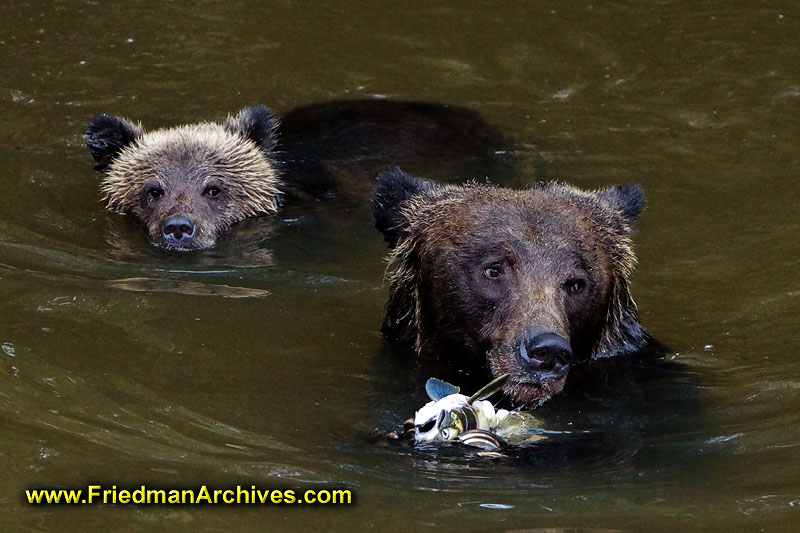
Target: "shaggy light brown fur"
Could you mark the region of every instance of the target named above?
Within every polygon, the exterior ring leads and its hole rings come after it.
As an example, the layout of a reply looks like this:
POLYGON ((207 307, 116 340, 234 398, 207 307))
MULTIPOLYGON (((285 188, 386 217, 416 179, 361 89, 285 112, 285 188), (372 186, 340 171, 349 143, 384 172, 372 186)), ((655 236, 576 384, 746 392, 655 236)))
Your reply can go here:
POLYGON ((111 165, 101 184, 100 190, 109 209, 119 212, 126 212, 132 209, 140 199, 141 191, 150 184, 157 181, 176 166, 191 164, 196 167, 192 177, 199 180, 201 176, 215 176, 230 186, 233 196, 242 207, 241 216, 246 217, 276 212, 279 181, 274 167, 252 141, 230 132, 217 123, 202 123, 174 128, 161 129, 145 133, 134 143, 126 147, 111 165))
POLYGON ((218 237, 232 225, 249 217, 277 212, 282 186, 274 157, 276 120, 266 108, 256 107, 244 110, 234 117, 228 117, 224 124, 204 123, 168 128, 147 132, 139 125, 114 116, 101 115, 88 128, 85 137, 88 146, 98 163, 95 168, 105 173, 100 188, 103 199, 110 210, 132 215, 144 224, 152 243, 173 250, 203 249, 214 245, 218 237))

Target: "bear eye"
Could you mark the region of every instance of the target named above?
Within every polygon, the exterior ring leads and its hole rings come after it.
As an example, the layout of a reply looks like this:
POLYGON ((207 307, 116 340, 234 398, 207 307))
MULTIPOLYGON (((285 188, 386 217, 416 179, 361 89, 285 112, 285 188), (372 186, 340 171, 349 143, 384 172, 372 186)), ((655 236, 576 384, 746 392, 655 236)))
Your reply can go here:
POLYGON ((218 197, 221 192, 220 188, 216 186, 208 186, 204 191, 204 195, 206 195, 212 197, 218 197))
POLYGON ((499 266, 490 266, 485 269, 484 272, 485 277, 491 280, 495 280, 501 277, 503 273, 503 269, 499 266))
POLYGON ((158 199, 164 195, 164 190, 160 187, 152 187, 148 190, 148 194, 153 200, 158 199))
POLYGON ((577 294, 583 291, 586 285, 586 281, 582 279, 570 279, 565 284, 565 288, 568 294, 572 295, 577 294))

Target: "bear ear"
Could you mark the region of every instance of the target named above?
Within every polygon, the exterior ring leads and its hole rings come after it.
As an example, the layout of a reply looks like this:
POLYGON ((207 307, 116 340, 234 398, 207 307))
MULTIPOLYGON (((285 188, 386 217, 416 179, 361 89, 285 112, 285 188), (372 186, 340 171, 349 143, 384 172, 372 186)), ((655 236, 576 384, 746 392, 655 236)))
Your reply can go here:
POLYGON ((626 223, 631 224, 635 221, 645 205, 645 200, 643 192, 638 185, 632 184, 616 186, 598 191, 597 195, 600 200, 614 209, 619 211, 626 223))
POLYGON ((116 116, 103 114, 97 117, 88 127, 83 137, 92 155, 97 162, 94 168, 99 171, 107 170, 113 159, 127 146, 131 144, 143 135, 142 128, 116 116))
POLYGON ((235 117, 228 116, 224 124, 224 128, 229 132, 238 134, 250 140, 265 152, 270 152, 275 148, 277 141, 277 136, 276 132, 278 124, 278 120, 270 110, 263 105, 241 110, 235 117))
POLYGON ((410 176, 399 169, 395 168, 381 173, 378 177, 373 200, 373 216, 376 228, 382 233, 390 248, 395 248, 408 230, 409 221, 402 212, 403 205, 412 197, 435 186, 432 182, 415 178, 410 176))

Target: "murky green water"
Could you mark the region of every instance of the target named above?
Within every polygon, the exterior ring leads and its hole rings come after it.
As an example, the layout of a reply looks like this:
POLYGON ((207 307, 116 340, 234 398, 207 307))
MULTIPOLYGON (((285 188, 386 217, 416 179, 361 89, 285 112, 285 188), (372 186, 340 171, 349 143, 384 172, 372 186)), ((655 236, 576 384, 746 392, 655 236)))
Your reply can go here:
POLYGON ((800 11, 761 3, 683 2, 617 2, 610 5, 454 2, 409 6, 391 3, 145 2, 8 2, 0 5, 0 176, 0 527, 32 528, 166 527, 185 530, 326 527, 477 529, 709 527, 785 529, 797 524, 800 504, 800 305, 798 189, 800 120, 800 11), (632 284, 646 325, 684 366, 601 395, 559 398, 538 410, 547 427, 562 433, 538 453, 495 461, 452 450, 438 453, 370 441, 372 429, 391 430, 424 401, 422 383, 436 368, 417 367, 403 350, 385 343, 377 333, 388 288, 382 283, 384 246, 366 207, 332 207, 246 222, 206 252, 177 257, 150 247, 141 229, 104 209, 98 199, 97 176, 79 134, 96 113, 111 112, 154 126, 211 119, 259 102, 280 111, 318 101, 376 95, 466 104, 517 140, 523 175, 492 177, 496 182, 518 187, 544 176, 586 187, 636 181, 649 199, 636 236, 640 264, 632 284), (91 482, 132 486, 256 485, 289 488, 344 486, 354 489, 357 504, 347 507, 29 507, 22 491, 33 486, 80 487, 91 482))

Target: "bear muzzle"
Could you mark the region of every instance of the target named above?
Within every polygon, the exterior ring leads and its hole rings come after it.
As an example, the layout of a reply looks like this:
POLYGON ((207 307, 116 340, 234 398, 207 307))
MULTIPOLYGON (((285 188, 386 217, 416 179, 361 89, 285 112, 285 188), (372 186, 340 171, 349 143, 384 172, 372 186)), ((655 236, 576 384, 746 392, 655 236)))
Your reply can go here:
POLYGON ((513 340, 502 343, 487 351, 487 358, 492 374, 496 377, 509 372, 511 376, 503 391, 510 396, 517 405, 539 405, 562 390, 574 357, 569 340, 563 335, 549 328, 535 327, 526 330, 513 340))
POLYGON ((168 218, 163 225, 162 234, 163 241, 168 248, 185 249, 190 248, 194 248, 194 240, 196 232, 196 225, 188 216, 182 215, 175 215, 168 218))
POLYGON ((569 340, 557 333, 550 331, 529 331, 524 336, 519 345, 519 358, 521 367, 537 376, 541 380, 562 378, 567 374, 572 357, 572 351, 569 340))

